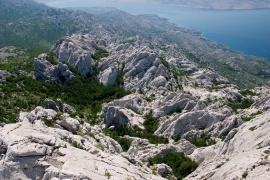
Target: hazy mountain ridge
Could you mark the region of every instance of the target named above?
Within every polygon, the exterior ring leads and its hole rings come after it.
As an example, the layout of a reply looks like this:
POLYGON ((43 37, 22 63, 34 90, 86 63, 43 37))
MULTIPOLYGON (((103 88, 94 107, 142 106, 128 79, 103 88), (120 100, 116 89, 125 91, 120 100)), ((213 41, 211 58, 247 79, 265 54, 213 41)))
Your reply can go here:
POLYGON ((75 32, 84 31, 88 31, 95 20, 92 15, 82 12, 76 12, 67 10, 51 8, 33 1, 29 0, 16 1, 16 0, 8 1, 10 0, 1 0, 1 16, 3 17, 0 22, 1 24, 0 34, 1 40, 0 47, 6 46, 13 45, 21 47, 29 47, 37 49, 47 47, 45 48, 49 48, 52 44, 54 42, 62 36, 71 34, 75 32))
MULTIPOLYGON (((257 9, 270 8, 270 1, 268 0, 225 0, 227 1, 219 0, 160 0, 156 1, 150 0, 133 0, 128 2, 149 3, 155 3, 171 5, 175 6, 179 6, 195 8, 216 9, 257 9)), ((44 3, 56 1, 57 0, 36 0, 36 1, 44 3)), ((117 2, 126 2, 128 1, 122 0, 114 0, 117 2)))

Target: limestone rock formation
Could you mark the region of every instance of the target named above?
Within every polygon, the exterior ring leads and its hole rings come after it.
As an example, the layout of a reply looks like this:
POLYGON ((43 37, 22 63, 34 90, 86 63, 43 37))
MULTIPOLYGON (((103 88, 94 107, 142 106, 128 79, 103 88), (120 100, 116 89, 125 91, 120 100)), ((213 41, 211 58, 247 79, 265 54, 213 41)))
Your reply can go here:
POLYGON ((196 171, 189 175, 186 179, 243 179, 241 178, 250 179, 268 179, 270 175, 269 168, 270 162, 268 156, 270 151, 269 149, 270 141, 269 133, 270 111, 268 111, 237 128, 237 131, 234 131, 232 136, 224 141, 220 142, 213 146, 205 148, 195 150, 191 157, 202 164, 196 169, 196 171))
POLYGON ((50 117, 44 115, 42 119, 38 118, 40 113, 43 114, 54 110, 38 107, 30 113, 21 113, 20 122, 14 124, 10 124, 0 127, 0 179, 69 179, 106 179, 110 177, 110 179, 127 179, 131 178, 140 179, 164 179, 160 176, 152 175, 151 170, 146 165, 138 166, 131 163, 125 158, 117 153, 121 153, 121 148, 117 142, 106 136, 102 135, 102 131, 97 127, 91 127, 87 123, 78 126, 86 133, 84 136, 79 136, 63 129, 47 127, 42 120, 50 117), (88 137, 89 131, 95 134, 88 137), (140 173, 145 171, 145 174, 140 173))
POLYGON ((55 53, 58 61, 62 63, 67 63, 74 67, 75 68, 84 75, 90 75, 92 71, 92 67, 95 63, 93 59, 92 60, 92 56, 95 52, 95 51, 99 49, 98 45, 96 43, 90 35, 82 35, 78 34, 80 35, 74 35, 70 37, 64 37, 57 42, 51 49, 51 51, 55 53))
POLYGON ((47 54, 41 54, 35 59, 34 64, 35 71, 34 72, 34 76, 38 79, 53 81, 53 80, 60 81, 70 80, 74 78, 75 77, 69 69, 67 65, 61 63, 61 62, 57 65, 53 65, 48 61, 46 59, 47 54))

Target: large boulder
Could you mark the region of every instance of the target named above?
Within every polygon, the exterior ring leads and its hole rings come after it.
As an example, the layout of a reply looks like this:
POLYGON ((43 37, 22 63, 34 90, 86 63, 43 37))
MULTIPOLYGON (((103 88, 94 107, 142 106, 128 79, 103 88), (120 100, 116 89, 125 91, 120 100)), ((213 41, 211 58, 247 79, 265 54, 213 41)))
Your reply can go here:
POLYGON ((60 125, 69 131, 73 133, 76 133, 77 129, 78 130, 80 123, 78 120, 73 118, 69 117, 62 116, 64 119, 59 122, 59 126, 60 125))

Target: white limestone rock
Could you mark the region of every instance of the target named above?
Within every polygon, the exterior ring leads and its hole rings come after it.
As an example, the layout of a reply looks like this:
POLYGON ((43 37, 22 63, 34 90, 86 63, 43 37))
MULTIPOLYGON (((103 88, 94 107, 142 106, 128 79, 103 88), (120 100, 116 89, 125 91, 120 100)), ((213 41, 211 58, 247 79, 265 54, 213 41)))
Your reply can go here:
MULTIPOLYGON (((111 179, 127 179, 131 178, 138 179, 149 179, 158 180, 164 178, 152 174, 152 170, 145 165, 139 166, 132 164, 128 160, 118 153, 122 152, 118 143, 103 134, 101 129, 97 126, 92 127, 85 131, 95 132, 94 137, 88 136, 81 136, 75 135, 63 129, 48 128, 46 125, 42 124, 40 120, 34 119, 32 123, 25 121, 14 124, 8 124, 1 128, 0 129, 0 153, 2 154, 0 160, 0 179, 7 180, 23 179, 27 180, 34 179, 107 179, 109 175, 111 179), (104 150, 98 149, 96 145, 100 143, 104 146, 104 150), (105 144, 105 140, 109 147, 108 149, 105 144), (99 142, 95 140, 99 138, 99 142), (145 171, 145 175, 141 173, 145 171), (119 148, 118 150, 113 147, 119 148)), ((34 115, 34 111, 29 113, 34 115)))
POLYGON ((63 127, 69 131, 73 133, 74 133, 78 130, 80 123, 78 120, 70 117, 66 117, 68 118, 62 118, 64 119, 60 121, 59 124, 59 125, 63 127))
POLYGON ((67 65, 61 63, 61 62, 57 65, 53 65, 48 61, 46 59, 47 54, 40 54, 34 61, 34 66, 35 70, 34 71, 34 75, 36 79, 46 80, 55 81, 53 80, 60 81, 70 80, 73 79, 75 77, 71 71, 69 69, 67 65))
POLYGON ((90 35, 82 35, 78 34, 80 35, 73 35, 70 37, 64 37, 57 42, 51 49, 51 51, 55 53, 59 62, 64 62, 69 64, 75 68, 79 71, 85 76, 91 74, 92 70, 93 63, 94 63, 92 58, 91 55, 95 53, 95 52, 99 47, 90 35))
POLYGON ((114 85, 116 82, 117 77, 118 73, 118 69, 115 67, 111 68, 109 68, 102 72, 100 79, 101 82, 105 85, 114 85))
POLYGON ((202 179, 206 178, 211 180, 212 179, 242 179, 245 173, 245 179, 266 179, 270 176, 269 167, 270 162, 268 157, 269 151, 270 139, 269 134, 270 128, 269 124, 270 120, 270 111, 268 111, 263 114, 258 116, 250 121, 237 128, 235 131, 231 131, 227 138, 222 142, 220 142, 215 145, 208 147, 195 150, 191 157, 202 164, 196 169, 196 171, 189 175, 186 179, 202 179))

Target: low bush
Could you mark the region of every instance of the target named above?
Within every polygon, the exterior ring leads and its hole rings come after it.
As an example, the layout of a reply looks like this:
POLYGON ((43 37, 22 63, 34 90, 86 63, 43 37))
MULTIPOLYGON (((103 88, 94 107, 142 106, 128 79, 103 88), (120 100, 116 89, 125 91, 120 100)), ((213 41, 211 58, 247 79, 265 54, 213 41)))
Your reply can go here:
POLYGON ((159 164, 164 163, 171 167, 174 173, 178 180, 180 180, 183 178, 184 178, 194 171, 195 171, 198 166, 198 163, 194 162, 196 161, 193 161, 188 157, 183 154, 185 153, 169 152, 165 152, 164 154, 160 155, 158 155, 148 161, 149 165, 159 164))
POLYGON ((216 143, 215 141, 211 139, 210 135, 204 134, 204 133, 199 137, 201 138, 195 139, 191 139, 190 142, 191 143, 195 145, 197 147, 204 147, 212 145, 216 143))

